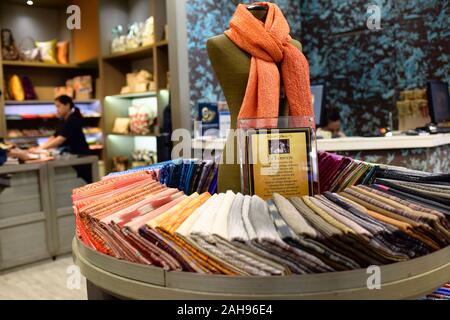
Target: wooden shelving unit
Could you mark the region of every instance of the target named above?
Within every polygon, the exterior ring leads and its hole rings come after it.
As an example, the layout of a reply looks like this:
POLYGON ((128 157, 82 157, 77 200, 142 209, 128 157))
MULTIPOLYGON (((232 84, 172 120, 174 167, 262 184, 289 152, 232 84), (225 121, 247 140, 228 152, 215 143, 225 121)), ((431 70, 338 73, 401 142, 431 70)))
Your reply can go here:
MULTIPOLYGON (((37 40, 44 40, 53 39, 69 41, 69 64, 62 64, 39 62, 3 60, 0 52, 0 89, 2 93, 0 97, 0 136, 9 139, 30 139, 45 138, 45 136, 28 137, 21 137, 13 138, 8 136, 8 130, 31 130, 42 129, 55 130, 59 119, 46 116, 31 118, 25 117, 21 119, 18 114, 36 114, 43 113, 37 109, 46 104, 54 104, 54 88, 58 86, 64 86, 67 80, 79 76, 90 75, 93 81, 94 91, 99 72, 99 53, 91 50, 98 41, 98 29, 87 27, 88 20, 82 22, 82 29, 72 31, 67 28, 65 20, 60 18, 67 15, 66 10, 68 5, 66 1, 47 0, 44 4, 38 1, 32 6, 28 6, 23 2, 9 0, 0 2, 0 10, 12 13, 3 16, 0 26, 11 29, 18 46, 27 36, 37 40), (27 76, 33 84, 39 100, 14 101, 7 97, 6 86, 8 79, 15 74, 21 76, 27 76), (23 21, 26 21, 32 28, 23 28, 23 21), (17 108, 17 117, 13 118, 16 114, 13 108, 17 108), (88 35, 89 39, 79 37, 88 35), (10 116, 6 116, 7 111, 10 116)), ((86 126, 93 127, 102 127, 102 108, 100 99, 92 99, 90 100, 76 100, 74 104, 91 104, 98 103, 95 112, 99 112, 100 116, 87 116, 85 122, 86 126)), ((95 0, 88 6, 80 3, 84 15, 89 16, 93 11, 97 15, 97 1, 95 0)), ((56 112, 46 107, 50 113, 56 112)))
POLYGON ((156 109, 158 116, 157 124, 162 123, 162 115, 164 107, 168 104, 169 93, 161 91, 167 89, 167 74, 169 70, 168 50, 169 46, 164 32, 167 21, 166 6, 166 1, 156 0, 109 0, 100 2, 99 18, 100 32, 100 74, 104 111, 103 131, 105 135, 105 147, 104 151, 106 171, 110 171, 112 167, 112 158, 116 156, 130 156, 133 151, 143 148, 156 152, 159 127, 155 128, 154 134, 147 135, 115 134, 112 131, 116 117, 128 117, 128 108, 134 104, 149 104, 156 109), (119 24, 125 26, 134 22, 143 22, 150 16, 154 16, 154 28, 155 40, 154 44, 141 47, 121 52, 111 53, 111 29, 119 24), (126 74, 143 69, 152 73, 156 86, 156 92, 133 93, 120 94, 122 87, 126 85, 126 74), (114 22, 105 12, 113 11, 117 13, 114 22))
MULTIPOLYGON (((5 115, 5 107, 29 105, 30 109, 45 104, 53 104, 53 87, 65 85, 65 80, 80 75, 91 75, 95 81, 96 93, 95 98, 101 101, 101 117, 87 117, 86 121, 89 126, 100 126, 103 132, 104 147, 101 151, 107 171, 111 170, 112 157, 121 155, 128 156, 138 148, 147 148, 156 152, 159 129, 157 125, 153 134, 144 136, 138 135, 116 135, 111 132, 116 117, 128 117, 128 110, 131 105, 138 103, 150 103, 158 115, 157 124, 161 124, 163 111, 169 102, 168 80, 169 64, 169 42, 165 34, 167 19, 166 0, 94 0, 88 3, 80 2, 83 15, 90 19, 82 19, 82 30, 69 31, 63 23, 64 19, 44 19, 54 15, 65 15, 66 3, 50 0, 45 3, 53 2, 51 6, 37 4, 32 8, 13 0, 7 0, 7 6, 17 6, 16 11, 30 17, 37 25, 30 30, 19 29, 19 22, 14 22, 12 28, 17 44, 26 36, 31 36, 37 40, 52 39, 70 39, 71 59, 69 64, 54 64, 39 62, 13 61, 2 61, 0 56, 0 91, 4 87, 3 82, 13 74, 27 75, 34 84, 39 100, 27 101, 8 101, 3 93, 0 97, 0 136, 6 137, 8 129, 32 129, 47 125, 52 127, 58 119, 47 118, 25 119, 7 119, 5 115), (121 52, 111 53, 112 28, 119 24, 125 27, 134 22, 143 22, 150 16, 154 16, 154 32, 155 38, 153 44, 121 52), (131 72, 144 69, 152 73, 156 91, 121 94, 121 88, 126 85, 126 75, 131 72), (59 20, 58 25, 50 25, 55 23, 59 20), (144 143, 145 138, 149 144, 144 143), (113 11, 114 17, 110 18, 113 11)), ((96 100, 82 100, 74 103, 90 103, 96 100)), ((9 114, 15 115, 10 110, 9 114)))

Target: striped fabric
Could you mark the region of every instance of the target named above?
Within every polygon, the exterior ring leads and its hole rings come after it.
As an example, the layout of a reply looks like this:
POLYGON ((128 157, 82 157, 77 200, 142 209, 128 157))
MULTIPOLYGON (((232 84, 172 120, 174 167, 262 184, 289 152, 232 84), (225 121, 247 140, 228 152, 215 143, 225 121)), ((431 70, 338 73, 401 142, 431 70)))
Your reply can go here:
MULTIPOLYGON (((119 259, 162 268, 166 270, 212 274, 248 276, 273 276, 343 271, 404 261, 425 255, 450 245, 450 188, 445 175, 420 173, 393 167, 366 163, 343 157, 322 153, 319 156, 319 169, 323 193, 319 195, 287 198, 275 193, 270 201, 230 191, 220 194, 210 194, 217 181, 217 165, 209 161, 204 162, 193 159, 174 161, 121 174, 110 175, 99 182, 73 190, 72 195, 77 237, 92 249, 119 259)), ((436 298, 446 293, 446 288, 442 288, 430 296, 436 298)))

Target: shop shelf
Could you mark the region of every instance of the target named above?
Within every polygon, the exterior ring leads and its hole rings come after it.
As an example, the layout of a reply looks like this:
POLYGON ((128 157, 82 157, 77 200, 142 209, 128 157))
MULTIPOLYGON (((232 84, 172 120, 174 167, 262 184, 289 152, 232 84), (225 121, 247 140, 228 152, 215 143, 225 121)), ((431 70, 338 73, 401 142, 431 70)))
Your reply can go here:
POLYGON ((157 93, 153 91, 148 91, 150 92, 132 93, 124 94, 112 95, 106 97, 108 98, 129 99, 144 98, 153 97, 157 96, 157 93))
POLYGON ((145 46, 134 49, 121 52, 118 52, 103 56, 103 60, 111 61, 112 60, 127 60, 148 58, 152 56, 153 55, 153 51, 154 45, 147 45, 149 46, 145 46))
MULTIPOLYGON (((40 119, 44 120, 55 119, 59 119, 55 116, 45 116, 45 117, 37 115, 28 116, 14 115, 7 115, 6 118, 7 121, 14 121, 31 120, 35 120, 40 119)), ((84 118, 89 119, 97 119, 102 117, 99 115, 91 116, 87 115, 83 115, 84 118)))
POLYGON ((19 136, 15 137, 11 136, 7 136, 6 139, 13 140, 21 140, 32 139, 47 138, 52 136, 50 133, 49 135, 45 135, 27 136, 19 136))
POLYGON ((69 64, 56 64, 41 62, 19 61, 11 61, 5 60, 2 62, 4 67, 9 67, 7 66, 16 67, 21 67, 28 68, 33 67, 46 68, 67 69, 79 69, 80 67, 79 65, 71 63, 69 64))
POLYGON ((109 133, 108 135, 112 136, 116 136, 133 137, 156 137, 156 135, 154 134, 143 135, 135 134, 123 134, 113 133, 109 133))
MULTIPOLYGON (((10 100, 6 100, 4 105, 31 105, 50 104, 54 104, 54 100, 28 100, 20 101, 10 100)), ((98 102, 99 100, 94 99, 90 99, 88 100, 74 100, 75 105, 76 104, 89 104, 98 102)))

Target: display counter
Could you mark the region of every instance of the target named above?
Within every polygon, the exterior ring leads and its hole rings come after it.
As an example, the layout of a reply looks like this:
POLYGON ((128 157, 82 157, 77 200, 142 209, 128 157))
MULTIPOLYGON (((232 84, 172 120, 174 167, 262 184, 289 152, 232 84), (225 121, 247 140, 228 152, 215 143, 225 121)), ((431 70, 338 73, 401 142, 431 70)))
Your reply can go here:
POLYGON ((71 240, 74 234, 75 226, 71 202, 72 189, 84 185, 84 181, 78 177, 72 166, 79 165, 91 165, 93 180, 98 180, 98 159, 95 155, 75 158, 55 160, 47 162, 15 165, 0 166, 0 270, 9 268, 64 254, 71 251, 71 240))
POLYGON ((351 137, 335 139, 325 139, 317 141, 318 146, 318 150, 333 152, 367 162, 385 164, 404 167, 415 170, 431 172, 450 172, 450 134, 436 134, 434 135, 404 136, 380 137, 365 138, 357 137, 351 137))
MULTIPOLYGON (((402 135, 387 137, 349 137, 334 139, 321 139, 317 140, 317 147, 318 151, 326 151, 333 152, 360 160, 375 163, 380 163, 405 167, 416 170, 434 172, 448 172, 450 167, 450 134, 437 134, 431 135, 426 135, 412 136, 402 135)), ((208 150, 208 155, 213 150, 216 152, 221 152, 226 141, 225 139, 212 139, 208 140, 192 139, 192 146, 194 150, 208 150)))
POLYGON ((372 273, 364 269, 349 271, 315 274, 265 277, 255 277, 208 275, 184 272, 168 272, 160 268, 127 262, 102 254, 87 247, 75 238, 72 243, 74 262, 79 266, 82 273, 89 281, 91 290, 99 290, 116 298, 131 299, 412 299, 422 297, 448 281, 448 276, 450 272, 450 247, 425 256, 408 261, 385 265, 380 267, 381 289, 368 289, 367 283, 372 273))

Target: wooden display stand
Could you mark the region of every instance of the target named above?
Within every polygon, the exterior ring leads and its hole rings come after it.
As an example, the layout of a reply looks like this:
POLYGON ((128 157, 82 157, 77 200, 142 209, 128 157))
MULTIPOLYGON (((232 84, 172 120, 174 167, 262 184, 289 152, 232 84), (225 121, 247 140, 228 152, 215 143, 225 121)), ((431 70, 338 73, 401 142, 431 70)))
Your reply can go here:
POLYGON ((432 254, 404 262, 381 266, 381 289, 368 290, 367 281, 370 275, 363 269, 350 271, 316 274, 264 277, 255 276, 251 277, 236 276, 206 275, 184 272, 169 272, 164 269, 120 260, 100 253, 89 248, 75 238, 72 244, 74 260, 90 283, 93 292, 102 292, 107 295, 124 299, 169 299, 173 300, 184 299, 265 299, 411 299, 423 297, 449 280, 450 268, 450 246, 432 254))

